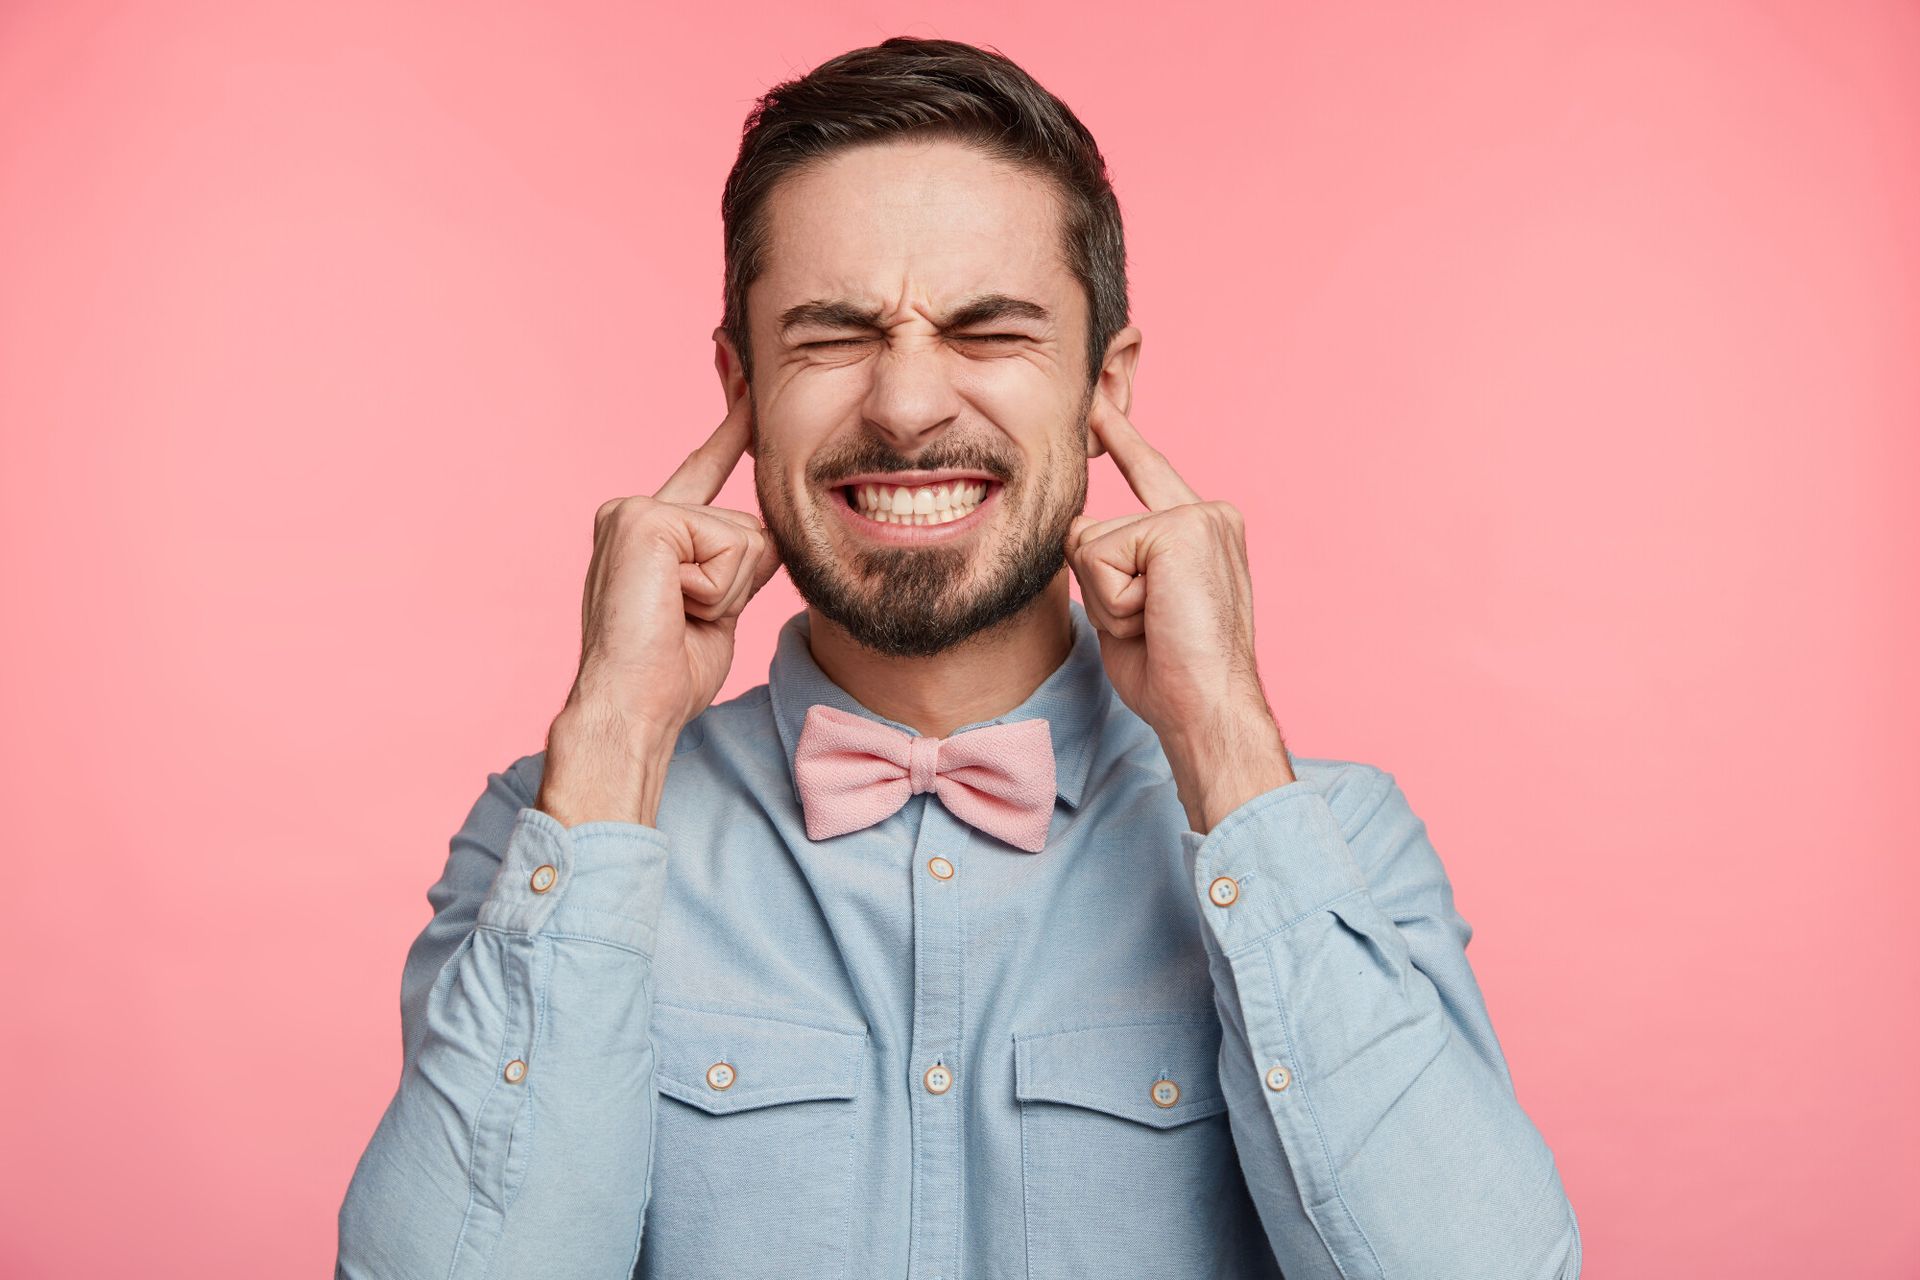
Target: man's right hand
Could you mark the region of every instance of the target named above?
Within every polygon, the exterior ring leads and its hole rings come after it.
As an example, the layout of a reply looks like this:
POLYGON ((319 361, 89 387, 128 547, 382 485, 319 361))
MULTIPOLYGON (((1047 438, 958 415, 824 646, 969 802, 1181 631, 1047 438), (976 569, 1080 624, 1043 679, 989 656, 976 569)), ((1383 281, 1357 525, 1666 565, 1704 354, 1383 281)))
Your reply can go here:
POLYGON ((653 495, 610 499, 596 512, 593 550, 582 598, 582 654, 572 689, 549 734, 546 769, 537 806, 568 826, 595 819, 653 823, 670 753, 681 729, 712 702, 731 668, 737 619, 751 597, 770 580, 780 563, 771 539, 756 515, 710 505, 747 449, 751 399, 743 395, 716 430, 653 495))

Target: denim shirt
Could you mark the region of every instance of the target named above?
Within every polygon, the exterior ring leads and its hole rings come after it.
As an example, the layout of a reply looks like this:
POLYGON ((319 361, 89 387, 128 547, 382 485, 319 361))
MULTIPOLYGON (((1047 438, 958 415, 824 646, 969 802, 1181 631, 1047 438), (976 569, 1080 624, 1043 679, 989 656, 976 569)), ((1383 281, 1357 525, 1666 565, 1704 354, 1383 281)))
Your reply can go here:
POLYGON ((459 830, 402 974, 403 1070, 339 1210, 338 1275, 355 1280, 601 1277, 1020 1280, 1282 1276, 1292 1280, 1572 1280, 1580 1271, 1579 1231, 1550 1150, 1520 1104, 1465 951, 1471 932, 1425 829, 1391 774, 1363 763, 1293 757, 1296 781, 1250 798, 1203 836, 1190 830, 1158 738, 1112 691, 1085 609, 1073 600, 1070 656, 1018 707, 987 724, 1044 716, 1056 758, 1057 797, 1045 849, 1031 854, 964 825, 927 791, 876 825, 814 843, 805 834, 792 761, 807 707, 820 702, 892 725, 833 684, 811 658, 804 610, 783 625, 767 682, 704 711, 679 734, 655 826, 599 820, 567 828, 537 807, 544 752, 495 772, 459 830))

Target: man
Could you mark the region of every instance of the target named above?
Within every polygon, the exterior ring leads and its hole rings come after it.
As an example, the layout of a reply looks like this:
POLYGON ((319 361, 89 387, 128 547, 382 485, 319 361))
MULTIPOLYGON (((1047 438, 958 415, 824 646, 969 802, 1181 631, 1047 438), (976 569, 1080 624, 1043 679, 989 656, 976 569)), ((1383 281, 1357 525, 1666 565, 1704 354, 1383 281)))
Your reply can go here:
POLYGON ((1464 950, 1470 935, 1433 847, 1392 776, 1368 765, 1291 756, 1257 677, 1243 517, 1196 494, 1127 419, 1142 333, 1128 324, 1121 222, 1095 141, 1065 107, 1002 57, 954 42, 896 39, 839 57, 761 100, 726 188, 727 310, 714 339, 727 417, 655 494, 611 500, 597 512, 578 673, 543 750, 494 775, 458 834, 403 976, 404 1072, 341 1207, 339 1274, 350 1277, 1234 1277, 1566 1280, 1579 1272, 1579 1235, 1550 1151, 1520 1106, 1464 950), (785 623, 768 682, 717 706, 742 608, 782 563, 809 607, 785 623), (1146 510, 1099 521, 1083 515, 1089 460, 1106 452, 1146 510), (761 517, 710 505, 742 454, 751 453, 761 517))

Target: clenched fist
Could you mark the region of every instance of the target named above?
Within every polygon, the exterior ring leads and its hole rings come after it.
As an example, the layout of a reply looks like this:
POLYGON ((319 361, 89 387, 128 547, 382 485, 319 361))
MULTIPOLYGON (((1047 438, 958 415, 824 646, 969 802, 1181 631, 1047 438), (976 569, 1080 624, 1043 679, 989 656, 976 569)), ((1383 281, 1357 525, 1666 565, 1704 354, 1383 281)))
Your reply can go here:
POLYGON ((1147 510, 1104 520, 1076 516, 1066 540, 1066 553, 1115 692, 1160 738, 1192 830, 1204 833, 1220 818, 1253 796, 1297 780, 1256 666, 1252 586, 1243 515, 1228 502, 1203 500, 1119 410, 1102 399, 1089 417, 1089 428, 1147 510))
POLYGON ((653 495, 609 499, 595 514, 593 551, 583 592, 581 657, 572 689, 550 732, 539 807, 569 826, 592 820, 653 822, 670 752, 681 729, 712 702, 731 668, 737 622, 746 604, 780 567, 777 551, 757 515, 710 505, 747 449, 751 400, 743 395, 715 431, 653 495))

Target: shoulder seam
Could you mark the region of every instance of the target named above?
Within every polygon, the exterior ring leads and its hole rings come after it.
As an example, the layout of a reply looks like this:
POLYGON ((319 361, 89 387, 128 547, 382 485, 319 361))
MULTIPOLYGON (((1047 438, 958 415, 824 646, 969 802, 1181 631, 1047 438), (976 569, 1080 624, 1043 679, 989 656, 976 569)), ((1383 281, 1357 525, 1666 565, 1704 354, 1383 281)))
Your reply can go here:
POLYGON ((723 702, 712 703, 684 727, 673 754, 675 759, 698 752, 709 743, 708 722, 710 718, 733 713, 750 713, 769 706, 771 701, 770 687, 763 682, 738 694, 723 702))

